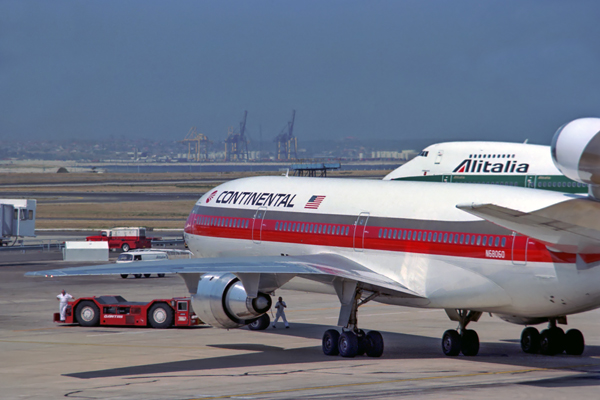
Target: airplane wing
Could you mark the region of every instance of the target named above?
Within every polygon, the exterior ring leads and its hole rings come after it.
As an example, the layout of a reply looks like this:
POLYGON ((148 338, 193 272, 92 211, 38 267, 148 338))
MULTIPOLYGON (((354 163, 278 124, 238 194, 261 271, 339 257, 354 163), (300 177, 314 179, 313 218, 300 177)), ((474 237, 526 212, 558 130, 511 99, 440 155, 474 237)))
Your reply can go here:
POLYGON ((111 275, 130 274, 163 274, 175 273, 184 275, 191 274, 218 273, 231 273, 237 275, 246 287, 246 282, 251 282, 253 275, 259 283, 258 289, 265 290, 265 285, 272 285, 273 279, 260 279, 264 277, 279 275, 285 276, 285 281, 297 276, 303 277, 327 283, 332 283, 336 280, 345 280, 358 282, 365 289, 390 295, 403 297, 424 298, 417 293, 395 281, 345 257, 334 254, 317 254, 304 256, 275 256, 216 258, 205 258, 174 260, 147 261, 68 268, 30 272, 24 275, 32 277, 38 276, 49 277, 111 275))
POLYGON ((457 208, 508 229, 512 230, 522 235, 534 238, 543 242, 553 250, 571 253, 588 254, 600 254, 600 203, 590 199, 573 199, 531 212, 524 212, 494 204, 458 204, 457 208))

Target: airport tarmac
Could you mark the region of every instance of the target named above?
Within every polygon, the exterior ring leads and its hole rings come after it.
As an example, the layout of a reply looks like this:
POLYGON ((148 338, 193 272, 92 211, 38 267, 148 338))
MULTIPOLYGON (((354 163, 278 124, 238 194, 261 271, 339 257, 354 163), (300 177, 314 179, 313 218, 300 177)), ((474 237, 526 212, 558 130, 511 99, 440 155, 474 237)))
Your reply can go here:
POLYGON ((526 355, 520 350, 519 339, 522 328, 485 315, 469 327, 477 330, 482 343, 477 357, 445 357, 440 350, 443 331, 456 326, 442 310, 413 309, 369 303, 359 309, 359 323, 362 328, 381 330, 385 341, 385 352, 381 358, 358 357, 351 359, 324 356, 321 350, 321 335, 337 322, 338 300, 332 296, 280 291, 275 294, 285 298, 291 329, 276 328, 258 332, 245 329, 223 330, 203 326, 185 329, 168 329, 61 326, 52 322, 52 313, 59 311, 56 296, 63 288, 76 297, 118 293, 129 300, 140 301, 186 295, 185 285, 179 277, 128 279, 116 277, 24 278, 24 272, 65 266, 56 252, 16 253, 2 253, 0 271, 0 399, 47 399, 64 398, 89 399, 331 399, 454 398, 458 399, 509 398, 513 399, 596 398, 600 381, 600 310, 569 317, 569 327, 581 328, 586 338, 586 350, 582 356, 556 356, 526 355))

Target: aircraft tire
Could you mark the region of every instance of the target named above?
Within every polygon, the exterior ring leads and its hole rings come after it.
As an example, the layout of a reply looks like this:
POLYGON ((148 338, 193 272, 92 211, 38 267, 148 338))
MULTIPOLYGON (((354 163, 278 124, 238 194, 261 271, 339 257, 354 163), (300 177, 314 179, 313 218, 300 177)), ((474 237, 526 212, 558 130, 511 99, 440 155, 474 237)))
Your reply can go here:
POLYGON ((466 329, 463 333, 461 340, 461 351, 463 355, 468 356, 476 356, 478 353, 480 345, 479 338, 475 330, 466 329))
POLYGON ((121 276, 120 274, 121 278, 126 279, 128 276, 128 274, 121 274, 121 276))
POLYGON ((338 343, 339 353, 342 357, 351 358, 355 357, 358 353, 358 336, 353 332, 341 332, 338 343))
POLYGON ((160 273, 156 275, 160 278, 166 277, 165 276, 165 274, 164 273, 160 273))
POLYGON ((76 310, 76 314, 77 320, 81 326, 91 327, 92 326, 96 326, 99 324, 100 316, 100 311, 94 302, 90 301, 83 301, 78 304, 76 310))
POLYGON ((163 329, 171 327, 173 324, 173 310, 168 304, 164 303, 156 303, 149 309, 148 314, 148 321, 152 328, 163 329))
POLYGON ((141 278, 142 276, 142 274, 134 274, 134 277, 137 278, 141 278))
POLYGON ((540 333, 536 328, 532 327, 526 327, 522 332, 520 344, 523 352, 530 354, 537 354, 540 350, 540 333))
POLYGON ((369 344, 368 339, 366 333, 362 330, 359 329, 357 333, 358 341, 358 351, 356 355, 361 356, 365 354, 368 348, 369 344))
POLYGON ((148 278, 152 275, 150 274, 144 274, 142 275, 146 278, 148 278))
POLYGON ((331 329, 325 332, 323 336, 322 343, 322 349, 324 354, 327 355, 334 356, 339 354, 339 350, 338 345, 340 334, 337 330, 331 329))
POLYGON ((366 354, 370 357, 381 357, 383 353, 384 349, 384 343, 383 338, 380 332, 376 331, 370 331, 367 335, 368 344, 366 354))
POLYGON ((248 325, 249 330, 264 330, 268 328, 270 324, 270 319, 269 315, 265 313, 261 316, 248 325))
POLYGON ((461 337, 459 333, 455 330, 448 330, 444 332, 442 340, 442 347, 443 353, 447 356, 456 356, 460 354, 461 348, 461 337))
POLYGON ((555 327, 543 330, 540 335, 540 353, 544 355, 554 355, 562 353, 564 350, 564 340, 565 336, 564 331, 560 328, 555 327))
POLYGON ((583 335, 579 330, 575 329, 571 329, 566 332, 565 339, 565 352, 570 355, 580 355, 583 353, 585 346, 585 341, 583 335))

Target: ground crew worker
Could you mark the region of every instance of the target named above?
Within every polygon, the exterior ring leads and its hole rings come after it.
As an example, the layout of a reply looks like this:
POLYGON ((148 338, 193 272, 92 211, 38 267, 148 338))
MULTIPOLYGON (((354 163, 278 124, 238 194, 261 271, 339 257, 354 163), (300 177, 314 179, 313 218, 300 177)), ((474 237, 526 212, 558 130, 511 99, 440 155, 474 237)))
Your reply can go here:
POLYGON ((65 292, 64 288, 58 296, 57 294, 57 300, 59 301, 60 319, 61 321, 65 321, 66 317, 66 312, 68 301, 69 299, 73 299, 73 296, 65 292))
POLYGON ((280 319, 278 318, 282 318, 283 321, 286 329, 289 328, 289 324, 286 318, 284 308, 288 307, 287 306, 285 302, 283 301, 282 297, 279 297, 278 301, 275 306, 276 312, 276 317, 273 323, 273 328, 276 328, 276 322, 280 319))

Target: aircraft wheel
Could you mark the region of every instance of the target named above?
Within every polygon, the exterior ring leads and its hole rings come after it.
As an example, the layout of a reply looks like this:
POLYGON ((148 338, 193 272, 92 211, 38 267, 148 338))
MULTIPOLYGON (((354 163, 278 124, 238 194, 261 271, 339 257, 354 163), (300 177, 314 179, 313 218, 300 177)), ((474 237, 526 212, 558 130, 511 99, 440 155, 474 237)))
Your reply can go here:
POLYGON ((152 275, 150 274, 144 274, 142 275, 146 278, 148 278, 152 275))
POLYGON ((141 278, 142 276, 142 274, 134 274, 134 277, 137 278, 141 278))
POLYGON ((165 277, 165 274, 164 273, 160 273, 156 275, 160 278, 165 277))
POLYGON ((479 339, 477 333, 473 330, 467 329, 466 331, 465 329, 461 338, 461 352, 466 356, 476 356, 478 353, 480 345, 479 339))
POLYGON ((339 350, 338 345, 340 335, 338 331, 333 329, 330 329, 325 332, 323 336, 322 343, 322 349, 324 354, 334 356, 339 354, 339 350))
POLYGON ((551 328, 543 330, 540 335, 540 353, 544 355, 554 355, 562 353, 564 350, 564 339, 565 335, 563 329, 556 327, 551 328))
POLYGON ((126 243, 124 243, 121 247, 122 251, 124 252, 128 252, 130 249, 130 245, 126 243))
POLYGON ((264 330, 268 328, 270 324, 270 318, 268 314, 264 314, 248 325, 249 330, 264 330))
POLYGON ((384 349, 384 342, 381 334, 377 331, 371 331, 367 333, 367 338, 368 344, 366 354, 370 357, 381 357, 383 353, 384 349))
POLYGON ((150 324, 153 328, 157 328, 162 329, 170 327, 173 325, 173 312, 172 308, 168 305, 164 303, 156 303, 149 309, 148 314, 148 320, 150 324))
POLYGON ((90 301, 83 301, 78 304, 76 311, 77 320, 81 326, 87 326, 85 327, 96 326, 99 324, 100 317, 100 313, 98 308, 94 302, 90 301))
POLYGON ((361 356, 365 354, 368 348, 369 344, 368 339, 366 333, 362 330, 359 329, 357 333, 358 341, 358 351, 356 355, 361 356))
POLYGON ((356 356, 358 353, 358 339, 357 335, 353 332, 342 332, 339 338, 338 345, 340 355, 343 357, 351 358, 356 356))
POLYGON ((459 333, 455 330, 447 330, 444 334, 442 340, 442 347, 443 353, 447 356, 456 356, 460 353, 461 347, 461 338, 459 333))
POLYGON ((521 347, 524 352, 530 354, 535 354, 539 352, 540 348, 540 335, 539 331, 535 328, 531 327, 527 327, 522 331, 521 340, 521 347))
POLYGON ((121 276, 120 274, 121 278, 126 279, 128 276, 128 274, 121 274, 121 276))
POLYGON ((571 329, 566 332, 565 339, 565 352, 570 355, 580 355, 584 352, 585 344, 584 338, 582 334, 579 330, 575 329, 571 329))

